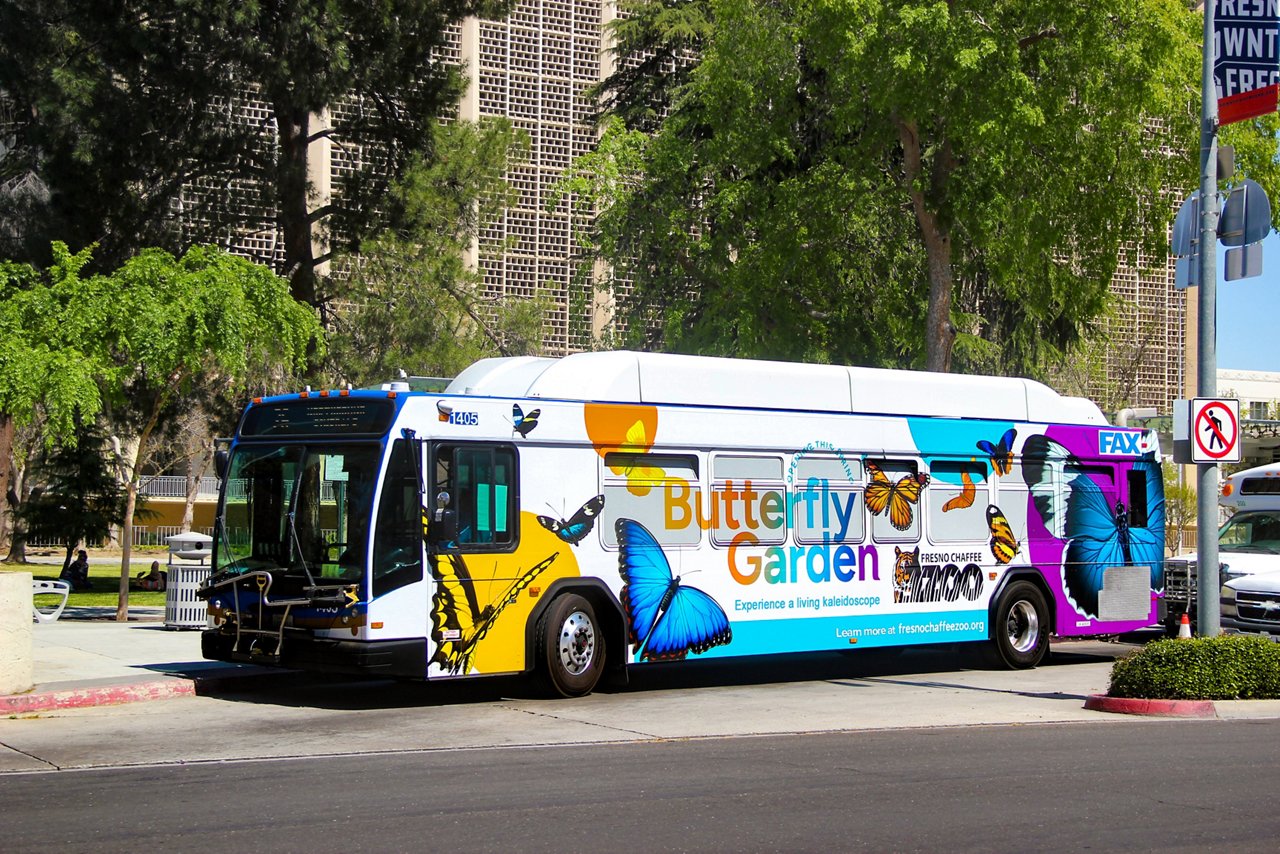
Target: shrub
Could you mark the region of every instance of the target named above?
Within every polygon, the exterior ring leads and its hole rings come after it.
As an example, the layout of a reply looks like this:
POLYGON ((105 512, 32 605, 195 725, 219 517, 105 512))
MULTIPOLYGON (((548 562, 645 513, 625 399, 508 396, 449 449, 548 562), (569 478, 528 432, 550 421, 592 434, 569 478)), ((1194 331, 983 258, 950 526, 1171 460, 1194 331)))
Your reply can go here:
POLYGON ((1165 639, 1155 641, 1117 661, 1112 671, 1108 695, 1115 697, 1158 699, 1280 699, 1280 644, 1258 636, 1228 635, 1213 638, 1165 639))

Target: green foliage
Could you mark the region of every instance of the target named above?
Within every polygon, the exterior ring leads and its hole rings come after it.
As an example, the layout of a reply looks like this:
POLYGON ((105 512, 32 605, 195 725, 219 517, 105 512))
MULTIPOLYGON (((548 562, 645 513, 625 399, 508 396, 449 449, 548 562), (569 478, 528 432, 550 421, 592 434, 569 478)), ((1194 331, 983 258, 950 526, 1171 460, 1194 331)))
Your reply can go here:
MULTIPOLYGON (((1231 145, 1235 150, 1236 173, 1232 178, 1219 182, 1221 191, 1247 177, 1259 182, 1267 189, 1271 197, 1275 198, 1280 187, 1280 152, 1277 148, 1276 140, 1280 130, 1280 115, 1273 113, 1221 127, 1219 139, 1221 145, 1231 145)), ((1272 225, 1280 228, 1280 204, 1273 204, 1272 209, 1272 225)))
POLYGON ((328 235, 352 245, 380 221, 387 182, 416 154, 430 151, 430 125, 455 105, 463 84, 457 67, 437 60, 449 25, 475 14, 502 15, 505 3, 488 0, 395 0, 374 4, 306 0, 287 4, 210 0, 198 3, 144 0, 122 5, 80 0, 0 2, 0 87, 20 117, 14 154, 49 191, 40 210, 0 210, 0 225, 12 227, 11 258, 45 263, 37 253, 55 237, 78 247, 98 243, 101 268, 111 270, 149 244, 180 254, 195 243, 223 243, 230 234, 282 228, 284 257, 279 271, 290 276, 296 297, 313 302, 317 258, 311 248, 325 214, 328 235), (345 178, 330 207, 312 216, 307 175, 308 145, 321 134, 362 151, 359 168, 345 178), (260 124, 234 115, 250 100, 268 113, 260 124), (182 227, 172 214, 181 193, 182 227), (327 110, 332 129, 315 119, 327 110))
POLYGON ((466 260, 481 224, 512 202, 514 192, 504 177, 508 169, 527 155, 528 139, 503 119, 478 124, 460 122, 438 128, 433 146, 438 156, 413 162, 385 200, 393 226, 364 243, 360 255, 338 259, 351 270, 348 277, 334 277, 327 302, 334 306, 327 372, 336 384, 370 385, 396 378, 400 370, 417 375, 452 376, 479 358, 498 355, 523 355, 537 352, 541 342, 541 322, 545 300, 484 299, 481 278, 466 260))
POLYGON ((186 392, 194 378, 206 371, 234 377, 243 377, 250 364, 273 359, 286 370, 300 371, 305 368, 309 348, 321 346, 321 331, 313 311, 291 298, 286 283, 267 268, 212 247, 195 247, 179 259, 160 249, 147 249, 130 259, 109 277, 111 299, 101 307, 106 314, 100 333, 105 336, 124 386, 135 401, 145 390, 165 398, 186 392))
POLYGON ((690 74, 712 31, 710 0, 618 0, 618 15, 610 24, 614 55, 627 60, 619 62, 614 72, 591 93, 599 100, 605 112, 620 118, 628 128, 650 132, 656 130, 688 82, 690 74))
POLYGON ((1280 645, 1268 639, 1255 636, 1228 635, 1213 638, 1167 639, 1155 641, 1117 661, 1113 669, 1108 694, 1114 697, 1162 699, 1280 699, 1280 645))
POLYGON ((123 523, 125 515, 125 492, 118 479, 106 435, 99 425, 91 422, 77 427, 72 441, 64 442, 47 451, 34 468, 33 477, 44 484, 43 489, 21 505, 16 515, 24 523, 27 537, 50 539, 63 544, 65 550, 64 569, 70 562, 73 550, 79 542, 100 542, 108 536, 111 527, 123 523))
POLYGON ((1197 16, 1177 0, 1072 4, 986 0, 944 4, 926 0, 889 4, 865 0, 763 3, 733 0, 687 5, 708 27, 688 26, 661 0, 642 1, 635 45, 701 45, 701 60, 692 71, 679 67, 647 88, 619 77, 617 113, 627 121, 606 127, 600 150, 582 161, 562 189, 601 212, 593 247, 609 266, 634 343, 683 350, 948 369, 955 351, 959 368, 1035 373, 1076 344, 1102 309, 1121 246, 1133 241, 1161 259, 1171 212, 1161 194, 1194 181, 1195 107, 1188 97, 1187 69, 1198 67, 1197 16), (670 112, 650 137, 636 136, 655 93, 669 97, 670 112))
POLYGON ((46 446, 74 440, 76 417, 93 420, 103 406, 102 388, 114 380, 117 370, 102 345, 112 295, 106 281, 98 277, 82 278, 80 273, 90 261, 90 249, 72 255, 64 244, 55 243, 52 248, 53 264, 43 272, 24 264, 0 261, 0 411, 22 426, 42 415, 46 446))

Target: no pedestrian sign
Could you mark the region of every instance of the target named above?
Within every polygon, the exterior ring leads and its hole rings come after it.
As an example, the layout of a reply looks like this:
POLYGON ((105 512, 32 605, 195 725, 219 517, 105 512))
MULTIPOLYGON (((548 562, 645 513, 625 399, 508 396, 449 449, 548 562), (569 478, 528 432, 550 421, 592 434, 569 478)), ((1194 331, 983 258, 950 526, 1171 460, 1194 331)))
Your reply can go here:
POLYGON ((1217 399, 1197 398, 1192 401, 1192 462, 1199 463, 1238 462, 1241 458, 1240 439, 1239 401, 1234 399, 1217 399))

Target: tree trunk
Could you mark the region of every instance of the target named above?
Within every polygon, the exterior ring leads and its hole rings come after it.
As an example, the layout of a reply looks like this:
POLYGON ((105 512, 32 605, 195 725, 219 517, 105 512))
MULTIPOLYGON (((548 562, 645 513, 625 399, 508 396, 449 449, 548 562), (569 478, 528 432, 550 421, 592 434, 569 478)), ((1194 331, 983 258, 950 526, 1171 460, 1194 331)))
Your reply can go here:
MULTIPOLYGON (((13 473, 12 458, 15 430, 12 418, 6 414, 0 414, 0 496, 8 496, 10 481, 13 473)), ((4 508, 0 508, 0 552, 8 546, 10 533, 12 529, 12 519, 6 499, 4 508)))
POLYGON ((292 297, 309 305, 317 306, 316 265, 313 249, 308 176, 309 112, 277 100, 273 105, 277 124, 280 150, 277 162, 277 176, 279 221, 283 238, 285 276, 289 279, 292 297))
POLYGON ((203 455, 198 464, 196 456, 191 456, 187 460, 185 503, 181 524, 181 530, 185 532, 191 531, 194 518, 194 506, 198 497, 203 467, 203 455))
MULTIPOLYGON (((152 410, 146 423, 139 435, 130 470, 127 488, 121 547, 122 551, 120 579, 116 620, 120 622, 128 622, 128 601, 131 567, 132 537, 142 465, 149 445, 149 439, 153 432, 166 402, 165 396, 161 396, 154 402, 152 410)), ((171 388, 178 388, 181 377, 170 377, 171 388)))
POLYGON ((117 622, 128 622, 128 604, 131 563, 132 535, 134 514, 136 509, 138 484, 136 475, 130 479, 126 493, 125 521, 123 525, 121 570, 119 582, 116 618, 117 622))
POLYGON ((25 467, 20 467, 13 461, 11 453, 8 464, 12 465, 8 489, 5 494, 6 508, 13 522, 10 534, 10 546, 6 562, 26 563, 26 532, 25 527, 15 514, 24 500, 25 484, 25 467))
MULTIPOLYGON (((942 222, 924 190, 925 178, 918 130, 914 122, 898 120, 897 124, 904 155, 905 181, 925 246, 929 281, 929 296, 925 331, 926 353, 926 370, 949 373, 956 329, 950 319, 953 295, 953 281, 951 239, 948 226, 942 222)), ((928 183, 936 197, 945 186, 951 167, 949 148, 944 142, 937 153, 928 183)))

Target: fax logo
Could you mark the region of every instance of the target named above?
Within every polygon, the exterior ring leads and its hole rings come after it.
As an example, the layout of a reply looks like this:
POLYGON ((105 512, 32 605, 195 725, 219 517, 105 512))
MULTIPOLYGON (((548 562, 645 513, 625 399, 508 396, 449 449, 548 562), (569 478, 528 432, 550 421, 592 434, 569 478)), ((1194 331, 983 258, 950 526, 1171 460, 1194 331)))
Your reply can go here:
POLYGON ((1098 435, 1098 451, 1101 456, 1139 456, 1143 451, 1143 445, 1141 441, 1143 433, 1139 431, 1100 431, 1098 435))

